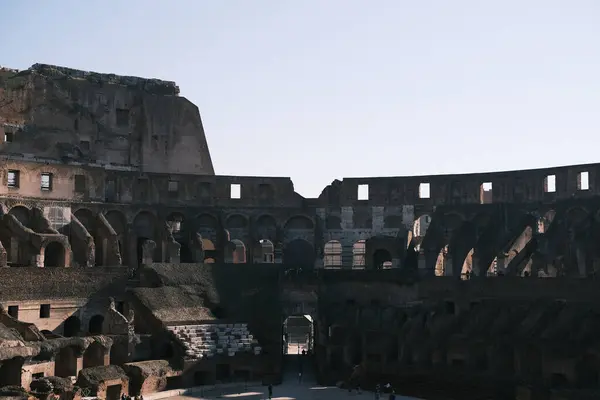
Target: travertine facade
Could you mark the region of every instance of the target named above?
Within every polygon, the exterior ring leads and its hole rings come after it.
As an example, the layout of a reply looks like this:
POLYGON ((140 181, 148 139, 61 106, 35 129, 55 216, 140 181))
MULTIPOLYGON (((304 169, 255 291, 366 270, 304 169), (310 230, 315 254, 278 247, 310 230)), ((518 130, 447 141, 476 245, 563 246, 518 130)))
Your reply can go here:
POLYGON ((0 278, 0 303, 12 317, 22 337, 0 336, 0 344, 21 340, 31 352, 22 354, 0 351, 0 384, 28 384, 36 370, 48 375, 56 362, 56 376, 73 376, 86 366, 125 365, 117 375, 136 370, 133 382, 142 390, 226 379, 220 361, 185 358, 186 352, 200 354, 179 333, 197 333, 196 326, 246 324, 260 354, 228 359, 232 369, 255 379, 275 374, 281 369, 279 331, 273 339, 265 327, 280 326, 281 315, 312 314, 315 324, 314 349, 321 380, 347 380, 353 365, 361 362, 365 385, 384 375, 391 381, 412 377, 426 383, 415 392, 435 384, 450 390, 462 390, 456 380, 467 380, 483 392, 499 385, 514 392, 555 395, 565 385, 578 390, 575 399, 598 390, 600 365, 596 355, 600 327, 597 323, 595 277, 600 267, 600 164, 480 174, 382 178, 353 178, 333 181, 315 200, 300 197, 289 178, 215 176, 198 109, 183 97, 173 82, 91 73, 38 64, 26 71, 0 70, 0 207, 0 278), (274 286, 280 291, 275 310, 261 316, 235 304, 260 304, 274 286), (61 336, 86 338, 96 335, 110 339, 96 354, 95 362, 84 362, 89 342, 74 342, 61 336), (138 362, 157 359, 177 360, 157 369, 169 371, 169 381, 137 376, 152 367, 138 362), (43 337, 26 337, 26 322, 43 331, 43 337), (24 376, 9 375, 10 363, 24 364, 24 376), (52 342, 52 352, 36 352, 44 342, 52 342), (565 328, 581 326, 578 335, 566 333, 565 328), (237 274, 244 281, 230 287, 237 274))

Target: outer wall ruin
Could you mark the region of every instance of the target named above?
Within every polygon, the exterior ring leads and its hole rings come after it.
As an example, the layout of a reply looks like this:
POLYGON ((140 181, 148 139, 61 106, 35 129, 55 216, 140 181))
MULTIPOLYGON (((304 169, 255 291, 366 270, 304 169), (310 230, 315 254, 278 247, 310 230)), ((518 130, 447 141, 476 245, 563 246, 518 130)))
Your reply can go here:
POLYGON ((600 320, 595 276, 600 268, 600 164, 593 164, 497 173, 380 178, 344 178, 326 187, 318 198, 308 199, 297 194, 290 178, 215 176, 198 108, 182 97, 173 82, 91 73, 38 64, 25 71, 0 70, 0 268, 0 366, 0 387, 13 384, 27 389, 41 376, 77 377, 84 386, 109 393, 127 392, 115 382, 129 382, 127 391, 154 391, 174 387, 225 381, 237 373, 253 380, 277 379, 282 367, 280 325, 287 315, 308 314, 315 320, 314 356, 319 379, 326 383, 360 380, 366 386, 384 378, 423 398, 435 386, 454 393, 473 389, 485 394, 505 390, 510 398, 585 398, 586 393, 598 394, 600 320), (266 305, 262 315, 234 304, 266 305), (3 351, 8 343, 21 344, 18 350, 3 351), (20 365, 21 374, 8 373, 20 365), (213 345, 212 336, 224 344, 213 345))

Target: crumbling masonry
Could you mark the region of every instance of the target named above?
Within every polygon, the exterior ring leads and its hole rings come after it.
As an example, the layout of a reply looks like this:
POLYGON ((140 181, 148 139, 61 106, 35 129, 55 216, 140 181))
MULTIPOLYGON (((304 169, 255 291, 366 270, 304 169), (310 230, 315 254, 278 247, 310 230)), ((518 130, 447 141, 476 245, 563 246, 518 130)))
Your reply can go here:
POLYGON ((87 72, 38 64, 24 71, 0 69, 0 268, 0 369, 0 385, 30 386, 34 378, 78 376, 81 384, 103 393, 132 390, 142 393, 177 386, 227 380, 220 365, 227 364, 231 374, 242 373, 250 379, 263 379, 281 372, 281 318, 299 312, 312 315, 315 322, 315 357, 321 381, 346 381, 357 363, 365 386, 382 378, 401 383, 405 389, 421 395, 435 387, 457 393, 466 388, 487 393, 507 392, 506 398, 583 398, 599 395, 600 297, 596 275, 600 269, 600 163, 497 173, 381 178, 348 178, 330 183, 317 198, 307 199, 296 193, 290 178, 226 176, 215 175, 198 108, 182 96, 174 82, 87 72), (252 307, 263 307, 262 316, 252 311, 252 307))

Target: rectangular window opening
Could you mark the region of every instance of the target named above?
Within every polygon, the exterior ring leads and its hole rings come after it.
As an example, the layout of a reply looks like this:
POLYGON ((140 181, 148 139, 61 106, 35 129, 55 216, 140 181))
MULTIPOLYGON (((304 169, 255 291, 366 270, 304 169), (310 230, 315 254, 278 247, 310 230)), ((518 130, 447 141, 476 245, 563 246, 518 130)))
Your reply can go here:
POLYGON ((19 306, 18 305, 8 306, 8 314, 12 317, 16 319, 18 319, 19 310, 19 306))
POLYGON ((19 183, 20 179, 19 180, 20 175, 20 171, 16 170, 10 170, 8 171, 7 180, 7 185, 8 187, 17 188, 19 187, 19 183))
POLYGON ((42 318, 50 318, 50 314, 51 306, 50 304, 41 304, 40 306, 40 310, 39 317, 42 318))
POLYGON ((177 193, 178 191, 178 182, 176 181, 169 181, 168 184, 168 192, 171 193, 177 193))
POLYGON ((32 374, 32 380, 44 378, 44 372, 38 372, 40 373, 36 373, 32 374))
POLYGON ((423 199, 427 199, 430 198, 430 183, 420 183, 419 188, 419 198, 423 199))
POLYGON ((45 191, 51 191, 52 189, 52 174, 50 173, 42 173, 41 176, 41 189, 45 191))
POLYGON ((230 198, 233 199, 241 199, 241 184, 231 184, 230 189, 230 198))
POLYGON ((554 175, 548 175, 544 180, 544 191, 547 193, 552 193, 556 192, 556 176, 554 175))
POLYGON ((4 141, 9 143, 14 141, 14 136, 12 132, 5 132, 4 141))
POLYGON ((357 199, 361 201, 364 201, 369 200, 369 185, 367 184, 359 184, 357 190, 357 199))
POLYGON ((123 301, 118 301, 116 304, 116 310, 120 313, 124 315, 125 311, 125 302, 123 301))
POLYGON ((578 174, 577 181, 577 188, 582 191, 589 190, 589 172, 585 171, 583 171, 578 174))
POLYGON ((492 192, 493 194, 493 187, 492 182, 483 182, 480 187, 480 203, 483 204, 491 204, 493 199, 492 192))

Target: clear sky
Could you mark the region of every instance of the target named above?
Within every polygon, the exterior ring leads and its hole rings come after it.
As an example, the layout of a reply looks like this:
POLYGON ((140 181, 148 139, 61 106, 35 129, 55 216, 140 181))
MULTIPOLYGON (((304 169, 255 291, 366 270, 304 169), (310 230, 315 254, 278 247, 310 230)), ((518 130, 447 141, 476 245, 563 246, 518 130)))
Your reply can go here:
POLYGON ((180 85, 182 94, 199 106, 217 174, 291 176, 298 192, 307 197, 316 197, 332 180, 343 177, 416 175, 520 169, 600 161, 600 0, 154 0, 0 0, 0 65, 23 69, 38 61, 81 69, 174 80, 180 85))

